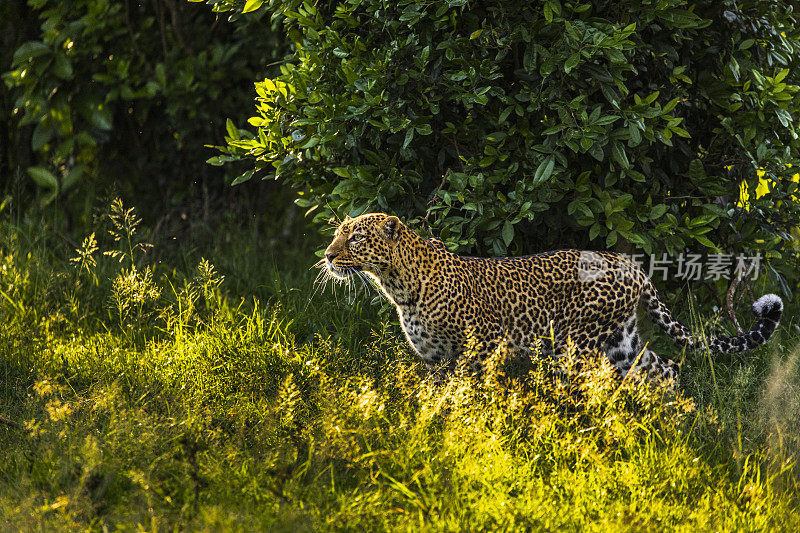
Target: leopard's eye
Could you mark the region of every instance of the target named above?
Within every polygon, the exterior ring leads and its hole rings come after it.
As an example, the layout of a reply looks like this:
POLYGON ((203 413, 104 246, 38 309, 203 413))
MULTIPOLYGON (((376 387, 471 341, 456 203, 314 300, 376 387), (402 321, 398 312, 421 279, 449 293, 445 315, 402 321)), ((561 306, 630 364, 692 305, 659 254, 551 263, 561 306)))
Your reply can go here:
POLYGON ((349 236, 348 241, 348 242, 353 243, 359 242, 360 241, 364 239, 364 235, 360 233, 354 233, 349 236))

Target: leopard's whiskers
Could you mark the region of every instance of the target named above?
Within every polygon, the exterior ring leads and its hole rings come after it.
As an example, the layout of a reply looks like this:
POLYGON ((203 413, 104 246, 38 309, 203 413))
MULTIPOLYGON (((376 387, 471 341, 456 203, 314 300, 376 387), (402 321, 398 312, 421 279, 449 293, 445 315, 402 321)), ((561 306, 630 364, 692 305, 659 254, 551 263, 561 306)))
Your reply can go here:
POLYGON ((374 288, 371 282, 367 280, 367 276, 362 272, 358 271, 356 271, 356 273, 361 282, 365 289, 365 291, 368 295, 370 293, 370 289, 374 288))
POLYGON ((338 296, 336 292, 336 286, 338 282, 343 281, 336 278, 327 268, 325 259, 323 258, 318 261, 308 269, 316 267, 320 269, 315 279, 314 284, 315 287, 306 305, 306 311, 312 299, 320 292, 324 292, 331 280, 333 281, 332 290, 334 299, 338 301, 338 296))

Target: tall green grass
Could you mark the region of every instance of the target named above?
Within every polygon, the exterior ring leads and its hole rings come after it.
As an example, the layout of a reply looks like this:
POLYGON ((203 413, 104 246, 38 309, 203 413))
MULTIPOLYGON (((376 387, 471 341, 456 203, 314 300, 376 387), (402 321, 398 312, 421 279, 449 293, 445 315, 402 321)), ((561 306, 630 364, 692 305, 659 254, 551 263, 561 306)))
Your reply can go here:
POLYGON ((797 530, 798 374, 798 340, 787 333, 742 361, 717 361, 702 353, 687 354, 682 392, 675 393, 630 380, 619 383, 602 360, 567 358, 558 373, 539 357, 510 361, 495 353, 480 380, 462 368, 444 382, 428 375, 405 346, 392 314, 379 313, 364 290, 315 290, 311 265, 321 241, 301 233, 225 226, 201 247, 187 243, 158 265, 151 263, 144 232, 121 204, 95 227, 95 239, 66 245, 38 221, 0 220, 0 414, 7 422, 0 424, 0 525, 1 529, 290 530, 504 530, 513 529, 672 530, 797 530))

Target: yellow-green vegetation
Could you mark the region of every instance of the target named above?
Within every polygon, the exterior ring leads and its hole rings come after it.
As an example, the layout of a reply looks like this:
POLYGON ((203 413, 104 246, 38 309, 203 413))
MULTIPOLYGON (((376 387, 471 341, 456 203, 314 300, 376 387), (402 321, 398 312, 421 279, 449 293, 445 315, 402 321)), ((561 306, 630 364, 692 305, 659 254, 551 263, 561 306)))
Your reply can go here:
POLYGON ((501 351, 492 357, 480 379, 461 367, 446 380, 432 379, 410 354, 391 316, 367 305, 374 294, 313 291, 313 243, 297 233, 291 237, 222 231, 199 252, 187 248, 150 266, 135 213, 117 203, 76 252, 36 221, 0 219, 0 448, 0 529, 234 530, 563 530, 798 530, 797 493, 798 349, 789 329, 744 361, 715 361, 703 352, 686 354, 684 388, 678 394, 630 380, 618 382, 606 363, 571 356, 556 373, 534 353, 530 361, 506 361, 501 351))

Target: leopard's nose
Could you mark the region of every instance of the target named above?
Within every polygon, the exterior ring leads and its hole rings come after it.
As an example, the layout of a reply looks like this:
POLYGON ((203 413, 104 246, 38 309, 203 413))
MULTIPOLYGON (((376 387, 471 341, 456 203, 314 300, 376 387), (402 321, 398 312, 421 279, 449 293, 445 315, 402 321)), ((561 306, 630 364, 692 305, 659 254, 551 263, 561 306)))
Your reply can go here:
POLYGON ((328 261, 331 262, 339 255, 339 252, 327 252, 326 250, 325 256, 328 261))

